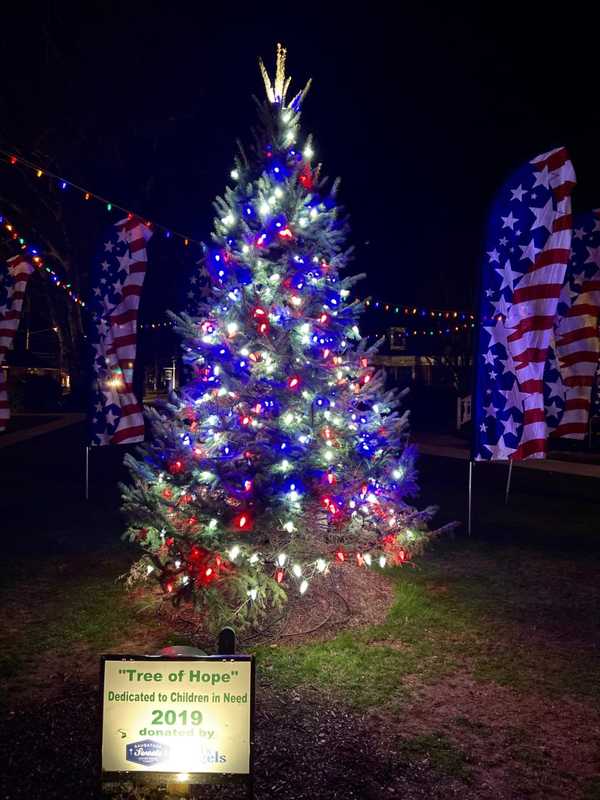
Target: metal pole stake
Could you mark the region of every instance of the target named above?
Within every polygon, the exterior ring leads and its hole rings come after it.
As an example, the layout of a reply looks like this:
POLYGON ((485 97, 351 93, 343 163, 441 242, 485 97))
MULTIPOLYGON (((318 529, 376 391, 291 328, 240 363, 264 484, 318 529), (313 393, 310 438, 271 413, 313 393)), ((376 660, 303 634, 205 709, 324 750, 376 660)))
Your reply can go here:
POLYGON ((86 444, 85 451, 85 497, 86 501, 89 500, 89 452, 90 448, 86 444))
POLYGON ((467 529, 467 533, 470 537, 472 530, 472 484, 473 462, 472 460, 469 460, 468 481, 468 512, 467 529))
POLYGON ((509 467, 506 486, 505 499, 505 505, 508 505, 511 482, 513 463, 512 459, 509 462, 509 467))

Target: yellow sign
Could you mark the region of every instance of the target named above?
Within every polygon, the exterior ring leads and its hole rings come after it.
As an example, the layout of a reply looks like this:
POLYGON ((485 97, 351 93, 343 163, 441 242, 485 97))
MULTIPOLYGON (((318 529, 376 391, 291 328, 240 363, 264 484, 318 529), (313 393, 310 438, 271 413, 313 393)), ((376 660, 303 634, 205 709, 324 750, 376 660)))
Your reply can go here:
POLYGON ((254 664, 251 656, 186 658, 107 656, 103 658, 102 737, 102 773, 146 772, 189 774, 199 773, 249 775, 251 770, 252 725, 254 692, 254 664))

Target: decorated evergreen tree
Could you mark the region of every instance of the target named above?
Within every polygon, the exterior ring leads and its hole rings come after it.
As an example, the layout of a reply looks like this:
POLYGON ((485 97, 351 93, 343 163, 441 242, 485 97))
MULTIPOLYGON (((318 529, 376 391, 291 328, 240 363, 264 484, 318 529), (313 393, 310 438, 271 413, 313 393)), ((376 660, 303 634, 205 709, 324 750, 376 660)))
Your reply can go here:
POLYGON ((285 50, 279 45, 274 83, 260 62, 268 100, 260 105, 260 123, 250 155, 241 147, 224 197, 217 198, 212 246, 206 248, 206 264, 212 280, 212 296, 200 317, 174 316, 193 377, 183 391, 161 410, 149 410, 154 436, 139 459, 127 458, 134 483, 124 489, 124 505, 131 521, 127 535, 145 551, 132 575, 156 580, 176 604, 190 602, 217 624, 235 617, 238 624, 256 621, 266 610, 283 602, 288 592, 306 593, 313 579, 350 560, 365 568, 404 563, 420 551, 431 534, 425 526, 435 509, 418 512, 405 502, 416 490, 412 451, 407 445, 407 415, 399 413, 399 392, 385 390, 384 375, 372 368, 373 347, 368 348, 357 327, 363 304, 351 299, 352 287, 363 276, 341 277, 352 255, 345 247, 347 221, 336 201, 338 182, 329 186, 316 165, 310 137, 302 139, 299 110, 310 85, 287 101, 290 79, 285 76, 285 50))

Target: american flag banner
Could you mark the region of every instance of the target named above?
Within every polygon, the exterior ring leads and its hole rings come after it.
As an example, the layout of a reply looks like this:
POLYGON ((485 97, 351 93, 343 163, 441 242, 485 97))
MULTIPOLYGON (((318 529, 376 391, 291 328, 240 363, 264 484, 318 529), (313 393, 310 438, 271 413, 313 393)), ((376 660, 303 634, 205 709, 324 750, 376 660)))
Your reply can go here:
POLYGON ((21 318, 23 302, 30 277, 34 270, 33 266, 19 255, 7 260, 5 267, 0 270, 0 433, 6 429, 10 416, 10 411, 6 381, 6 370, 2 367, 8 353, 12 349, 21 318))
POLYGON ((137 346, 137 325, 139 304, 147 266, 146 246, 152 234, 147 225, 137 218, 129 217, 111 227, 94 262, 92 272, 92 291, 89 307, 91 313, 90 342, 93 349, 93 368, 95 375, 90 412, 90 445, 123 444, 142 441, 144 437, 144 424, 142 408, 134 393, 132 385, 137 346))
POLYGON ((598 329, 600 310, 600 209, 574 217, 570 260, 567 269, 565 281, 559 300, 554 330, 555 341, 551 361, 547 364, 544 383, 546 416, 551 436, 583 440, 587 434, 592 398, 592 390, 595 383, 600 353, 600 339, 598 329))
POLYGON ((185 292, 181 306, 184 312, 193 317, 202 316, 202 308, 211 293, 212 284, 208 270, 206 269, 205 256, 198 261, 193 262, 188 272, 187 280, 183 285, 185 292))
POLYGON ((536 157, 516 172, 499 193, 489 221, 488 238, 481 279, 480 326, 476 356, 476 385, 474 411, 474 458, 478 460, 517 460, 546 457, 548 430, 544 402, 544 372, 552 341, 557 308, 570 255, 572 230, 571 193, 575 183, 575 174, 567 152, 563 147, 536 157))

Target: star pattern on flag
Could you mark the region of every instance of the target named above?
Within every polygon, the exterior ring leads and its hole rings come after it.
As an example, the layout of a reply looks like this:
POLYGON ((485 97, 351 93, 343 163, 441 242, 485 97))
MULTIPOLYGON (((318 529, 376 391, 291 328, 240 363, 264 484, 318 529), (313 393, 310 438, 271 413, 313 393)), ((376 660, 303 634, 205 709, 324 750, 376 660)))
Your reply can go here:
MULTIPOLYGON (((571 254, 558 304, 556 327, 566 320, 572 320, 572 324, 588 325, 588 317, 579 315, 571 316, 570 312, 584 291, 587 281, 597 280, 600 267, 600 220, 597 211, 577 215, 574 222, 574 230, 571 246, 571 254)), ((568 397, 568 366, 566 376, 561 368, 559 354, 553 347, 544 369, 544 405, 550 431, 556 431, 562 423, 568 397)), ((590 402, 593 407, 595 401, 597 380, 595 380, 589 391, 590 402)), ((575 363, 572 368, 581 380, 580 369, 575 363)), ((585 420, 588 413, 581 411, 581 421, 585 420)), ((574 421, 573 412, 571 412, 570 422, 574 421)), ((589 296, 583 303, 589 304, 589 296)), ((580 350, 586 349, 582 344, 580 350)))
POLYGON ((184 300, 184 310, 192 317, 201 315, 201 309, 207 298, 211 295, 212 289, 212 284, 209 273, 203 259, 194 264, 186 289, 184 300))
POLYGON ((95 377, 90 407, 96 412, 90 416, 90 443, 94 445, 109 444, 117 430, 122 416, 122 407, 120 403, 124 386, 123 374, 116 355, 109 356, 110 364, 107 360, 112 333, 109 321, 110 316, 123 302, 124 287, 130 274, 130 267, 135 261, 132 255, 127 227, 129 221, 112 225, 105 240, 100 246, 98 255, 92 266, 91 283, 93 288, 88 304, 91 320, 88 338, 95 377))
POLYGON ((9 308, 14 286, 14 279, 8 268, 7 262, 3 261, 1 267, 7 271, 0 273, 0 318, 9 308))

